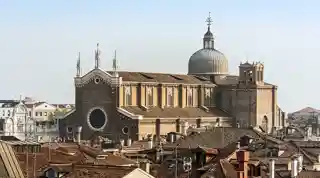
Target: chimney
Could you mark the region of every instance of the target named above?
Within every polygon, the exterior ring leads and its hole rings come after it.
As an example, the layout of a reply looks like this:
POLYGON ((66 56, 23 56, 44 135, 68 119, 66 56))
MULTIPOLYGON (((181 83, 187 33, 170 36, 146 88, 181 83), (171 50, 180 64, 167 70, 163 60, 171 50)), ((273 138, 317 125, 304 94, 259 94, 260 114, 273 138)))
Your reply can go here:
POLYGON ((124 140, 122 139, 120 139, 120 143, 121 147, 124 147, 124 140))
POLYGON ((150 173, 150 163, 146 161, 141 161, 140 164, 140 168, 145 171, 145 172, 150 173))
POLYGON ((237 150, 240 150, 241 144, 240 146, 240 142, 237 142, 236 147, 237 150))
POLYGON ((77 129, 76 133, 77 139, 76 139, 78 144, 80 144, 81 140, 81 138, 82 126, 78 126, 77 129))
POLYGON ((159 118, 157 119, 156 120, 156 127, 155 125, 156 133, 156 141, 155 139, 156 143, 160 142, 160 129, 161 123, 159 118))
POLYGON ((239 121, 237 121, 236 126, 236 128, 240 128, 240 124, 239 121))
POLYGON ((237 159, 239 166, 237 170, 238 176, 240 178, 248 178, 248 166, 249 156, 249 152, 244 150, 239 150, 238 152, 237 150, 236 156, 237 154, 237 159))
POLYGON ((301 172, 303 167, 303 156, 304 155, 300 154, 297 156, 298 166, 298 172, 301 172))
POLYGON ((152 149, 153 147, 153 142, 151 138, 149 137, 147 140, 147 144, 148 142, 147 146, 148 148, 146 149, 152 149))
POLYGON ((198 118, 196 121, 196 127, 199 128, 201 127, 201 118, 198 118))
POLYGON ((187 130, 189 126, 189 124, 186 120, 184 123, 183 121, 182 130, 181 128, 182 132, 181 134, 186 135, 187 135, 187 130))
POLYGON ((176 134, 172 132, 171 132, 167 134, 167 141, 170 143, 174 143, 176 140, 176 134))
POLYGON ((181 126, 180 119, 179 117, 176 121, 176 132, 180 133, 181 126))
POLYGON ((130 147, 132 143, 132 139, 130 138, 128 138, 127 141, 127 146, 130 147))
POLYGON ((269 178, 275 178, 275 159, 273 158, 272 157, 269 161, 269 178))
POLYGON ((296 178, 298 174, 298 161, 296 157, 293 157, 291 163, 291 178, 296 178))

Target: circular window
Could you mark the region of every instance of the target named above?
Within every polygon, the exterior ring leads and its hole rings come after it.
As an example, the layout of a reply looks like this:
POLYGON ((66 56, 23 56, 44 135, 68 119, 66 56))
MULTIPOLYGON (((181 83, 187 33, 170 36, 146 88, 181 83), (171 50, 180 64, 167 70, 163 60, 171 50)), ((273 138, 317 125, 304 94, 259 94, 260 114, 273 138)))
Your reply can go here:
POLYGON ((97 84, 101 83, 100 82, 100 77, 99 79, 98 77, 94 79, 94 82, 97 84))
POLYGON ((89 125, 91 129, 96 130, 102 130, 105 126, 107 122, 107 116, 103 109, 99 108, 92 108, 88 115, 88 125, 89 125))
POLYGON ((130 129, 126 126, 122 128, 123 135, 124 134, 128 134, 129 130, 130 129))

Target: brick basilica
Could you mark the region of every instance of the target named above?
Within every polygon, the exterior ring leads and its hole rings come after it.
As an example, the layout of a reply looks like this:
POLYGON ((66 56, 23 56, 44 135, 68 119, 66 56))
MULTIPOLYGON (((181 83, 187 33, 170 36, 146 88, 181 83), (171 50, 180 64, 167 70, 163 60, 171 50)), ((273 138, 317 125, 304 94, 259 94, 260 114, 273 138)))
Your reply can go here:
POLYGON ((80 56, 77 63, 77 74, 74 79, 75 87, 75 109, 67 114, 60 122, 60 136, 71 140, 79 130, 80 125, 82 129, 81 135, 83 139, 89 139, 96 135, 106 136, 110 139, 130 138, 136 140, 144 138, 148 135, 158 134, 163 135, 170 132, 181 132, 190 127, 216 126, 225 127, 258 127, 267 133, 275 129, 283 128, 284 122, 284 114, 277 104, 277 86, 264 82, 264 66, 261 62, 247 63, 241 63, 239 67, 239 76, 228 75, 228 61, 222 52, 216 49, 213 35, 210 28, 211 20, 210 15, 207 20, 208 28, 203 39, 203 47, 192 55, 189 60, 188 74, 147 73, 143 72, 118 71, 116 55, 113 60, 113 70, 107 71, 100 67, 100 51, 98 46, 95 52, 95 67, 84 75, 80 75, 80 56))

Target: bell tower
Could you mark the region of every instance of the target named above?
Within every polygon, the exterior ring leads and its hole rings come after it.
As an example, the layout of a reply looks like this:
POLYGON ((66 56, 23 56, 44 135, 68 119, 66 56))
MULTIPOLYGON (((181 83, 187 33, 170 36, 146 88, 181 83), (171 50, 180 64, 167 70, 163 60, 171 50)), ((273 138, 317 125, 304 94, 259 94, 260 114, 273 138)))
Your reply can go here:
POLYGON ((258 62, 254 62, 250 64, 251 63, 247 62, 239 65, 239 82, 240 84, 249 85, 263 85, 264 81, 264 66, 262 63, 258 62))

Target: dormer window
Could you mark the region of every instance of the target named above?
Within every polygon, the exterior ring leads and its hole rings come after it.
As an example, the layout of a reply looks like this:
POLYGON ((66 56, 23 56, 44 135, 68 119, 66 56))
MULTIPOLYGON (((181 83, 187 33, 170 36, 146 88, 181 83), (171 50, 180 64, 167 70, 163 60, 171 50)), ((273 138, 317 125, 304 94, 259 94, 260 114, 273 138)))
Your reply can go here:
POLYGON ((187 91, 187 106, 192 107, 193 105, 193 89, 192 88, 188 88, 187 91))
POLYGON ((149 106, 153 106, 153 87, 148 87, 146 91, 147 91, 146 94, 147 95, 146 98, 146 105, 149 106))
POLYGON ((132 93, 131 88, 130 86, 126 86, 124 89, 124 104, 125 106, 129 106, 132 105, 132 93))
POLYGON ((173 106, 174 104, 173 89, 172 87, 168 87, 167 89, 166 87, 166 94, 167 102, 167 106, 173 106))

